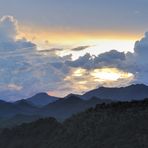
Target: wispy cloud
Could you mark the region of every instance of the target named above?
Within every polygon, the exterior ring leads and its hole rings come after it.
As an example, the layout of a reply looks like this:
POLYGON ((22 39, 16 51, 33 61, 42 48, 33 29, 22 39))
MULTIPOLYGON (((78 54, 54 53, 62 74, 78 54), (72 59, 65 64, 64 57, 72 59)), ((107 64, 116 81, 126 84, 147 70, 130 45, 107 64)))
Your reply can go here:
POLYGON ((86 49, 90 47, 91 46, 78 46, 80 47, 72 48, 71 51, 81 51, 86 49))

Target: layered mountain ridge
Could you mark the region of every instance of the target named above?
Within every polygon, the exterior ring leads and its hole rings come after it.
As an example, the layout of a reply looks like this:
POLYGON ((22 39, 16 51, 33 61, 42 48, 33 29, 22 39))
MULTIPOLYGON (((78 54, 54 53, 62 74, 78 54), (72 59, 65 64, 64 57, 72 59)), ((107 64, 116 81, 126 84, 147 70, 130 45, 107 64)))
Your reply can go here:
MULTIPOLYGON (((148 98, 148 86, 141 84, 135 84, 137 85, 132 85, 127 87, 115 88, 110 88, 100 87, 100 88, 89 91, 82 95, 72 94, 69 95, 63 98, 58 98, 53 96, 49 96, 49 95, 45 93, 41 93, 34 96, 30 98, 26 99, 19 100, 15 102, 8 102, 0 100, 0 127, 8 124, 3 124, 5 119, 5 123, 10 121, 15 120, 17 115, 17 121, 20 116, 20 122, 22 119, 22 122, 28 121, 26 117, 27 116, 28 116, 29 122, 32 117, 33 121, 36 117, 40 118, 41 117, 55 117, 58 121, 62 121, 77 113, 85 110, 91 107, 93 107, 97 104, 105 103, 109 103, 119 101, 141 100, 145 98, 148 98), (22 117, 25 117, 23 121, 22 117)), ((14 126, 14 124, 11 125, 14 126)), ((12 122, 15 123, 17 122, 12 122)))

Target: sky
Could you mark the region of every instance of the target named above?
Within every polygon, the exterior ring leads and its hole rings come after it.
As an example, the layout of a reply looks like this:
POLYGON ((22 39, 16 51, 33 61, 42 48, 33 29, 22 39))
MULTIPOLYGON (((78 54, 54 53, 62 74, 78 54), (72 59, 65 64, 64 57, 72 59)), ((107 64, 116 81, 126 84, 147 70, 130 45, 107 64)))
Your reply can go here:
POLYGON ((146 0, 72 0, 14 0, 10 1, 6 0, 0 0, 0 95, 0 99, 12 101, 15 100, 29 97, 40 92, 46 92, 50 95, 59 96, 64 96, 70 93, 77 93, 81 94, 91 89, 102 86, 113 87, 127 86, 133 83, 141 83, 148 84, 147 73, 148 75, 148 69, 147 67, 148 61, 147 57, 148 53, 148 21, 147 17, 148 11, 147 7, 148 1, 146 0))

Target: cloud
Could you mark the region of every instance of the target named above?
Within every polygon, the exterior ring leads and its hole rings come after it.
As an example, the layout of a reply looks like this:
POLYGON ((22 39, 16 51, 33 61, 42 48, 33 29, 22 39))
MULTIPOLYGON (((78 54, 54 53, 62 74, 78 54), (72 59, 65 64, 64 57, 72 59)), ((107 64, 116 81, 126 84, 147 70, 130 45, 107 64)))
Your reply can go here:
POLYGON ((0 99, 5 99, 9 100, 25 98, 30 96, 38 92, 58 89, 59 86, 63 85, 63 82, 64 78, 68 71, 68 67, 64 66, 64 61, 70 59, 70 56, 60 57, 56 55, 45 55, 37 50, 37 45, 31 42, 24 38, 18 39, 17 40, 17 35, 19 31, 18 24, 17 20, 11 16, 4 16, 0 21, 0 78, 1 76, 0 83, 0 99), (57 63, 61 63, 58 67, 57 63))
POLYGON ((86 50, 84 49, 91 47, 89 46, 81 46, 71 49, 71 51, 79 51, 86 50))
POLYGON ((134 52, 127 52, 129 53, 120 52, 116 50, 112 50, 108 52, 103 53, 96 56, 91 55, 88 53, 83 56, 79 57, 77 60, 73 61, 67 61, 67 63, 66 64, 72 67, 77 68, 83 68, 88 70, 92 69, 108 67, 106 68, 117 68, 126 72, 128 72, 133 73, 135 77, 134 82, 135 83, 143 83, 148 84, 148 77, 147 79, 148 71, 148 57, 147 59, 148 53, 148 32, 146 32, 144 37, 141 40, 137 41, 136 42, 134 48, 134 52))
POLYGON ((17 36, 19 31, 18 30, 18 23, 16 19, 14 17, 10 16, 3 16, 0 20, 0 52, 5 51, 3 52, 15 50, 23 48, 32 48, 34 47, 35 49, 36 45, 35 44, 28 41, 24 38, 17 40, 17 36))
POLYGON ((126 57, 125 53, 123 52, 119 52, 116 50, 111 50, 111 51, 100 54, 97 56, 92 55, 89 53, 87 53, 83 56, 81 56, 77 59, 73 61, 67 61, 67 65, 71 66, 72 67, 79 67, 87 69, 90 69, 106 67, 118 67, 122 61, 125 61, 126 57))
POLYGON ((7 86, 9 88, 7 89, 19 91, 22 89, 22 86, 19 86, 15 84, 10 84, 7 86))
POLYGON ((18 25, 16 19, 13 18, 15 17, 9 16, 3 16, 0 20, 0 40, 1 38, 0 42, 8 42, 13 41, 17 38, 15 38, 18 32, 17 27, 18 25))
POLYGON ((147 54, 148 52, 147 47, 148 49, 148 32, 146 32, 144 37, 139 41, 136 41, 134 50, 135 52, 136 53, 140 55, 142 54, 142 55, 147 51, 147 54))
POLYGON ((56 55, 57 54, 58 56, 58 53, 63 52, 69 51, 70 52, 78 52, 86 49, 87 48, 91 47, 89 46, 79 46, 75 48, 66 48, 68 49, 64 48, 58 48, 44 49, 40 50, 39 52, 47 54, 55 54, 56 55))
MULTIPOLYGON (((58 95, 62 95, 66 93, 73 92, 79 93, 93 88, 101 85, 108 86, 117 86, 129 84, 133 82, 136 83, 143 83, 148 84, 148 78, 147 80, 148 70, 148 57, 147 59, 148 51, 148 33, 145 33, 145 36, 140 40, 135 43, 134 52, 130 52, 126 53, 113 50, 95 56, 88 53, 84 55, 73 61, 72 58, 72 54, 61 57, 56 54, 56 52, 61 52, 66 49, 60 48, 54 48, 49 50, 37 51, 37 45, 31 42, 24 38, 16 39, 19 32, 18 22, 14 17, 10 16, 5 16, 0 19, 0 78, 0 99, 5 99, 9 100, 25 98, 42 91, 47 91, 56 93, 58 95), (110 80, 106 81, 99 78, 96 72, 102 71, 107 69, 110 71, 114 72, 114 70, 122 76, 115 81, 110 80)), ((81 46, 73 49, 69 49, 69 51, 80 51, 90 46, 81 46)), ((105 72, 101 74, 104 76, 105 72)))
POLYGON ((111 62, 116 63, 114 62, 119 62, 125 60, 125 56, 124 52, 119 52, 116 50, 111 50, 111 51, 103 53, 99 55, 98 56, 97 58, 96 56, 94 60, 99 63, 100 62, 106 62, 108 64, 111 62))
POLYGON ((50 49, 41 50, 38 52, 49 53, 55 53, 59 51, 63 51, 65 49, 59 48, 52 48, 50 49))
POLYGON ((77 59, 73 61, 69 60, 71 61, 66 61, 66 63, 68 66, 75 67, 79 67, 86 68, 86 69, 90 67, 92 67, 94 59, 93 58, 89 53, 87 53, 83 56, 81 56, 77 59))

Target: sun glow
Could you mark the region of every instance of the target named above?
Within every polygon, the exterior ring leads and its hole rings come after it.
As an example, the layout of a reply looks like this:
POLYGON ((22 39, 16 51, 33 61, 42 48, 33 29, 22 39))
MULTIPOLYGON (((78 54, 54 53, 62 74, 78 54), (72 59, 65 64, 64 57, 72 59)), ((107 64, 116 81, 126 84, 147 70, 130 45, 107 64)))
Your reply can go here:
POLYGON ((80 69, 76 69, 73 73, 73 76, 78 77, 83 76, 86 72, 86 70, 85 69, 79 68, 80 69))
POLYGON ((117 81, 119 79, 127 79, 133 77, 133 74, 132 73, 124 72, 115 68, 103 68, 101 69, 95 69, 95 70, 91 72, 91 74, 95 79, 95 81, 117 81))
POLYGON ((113 68, 106 67, 102 68, 98 68, 91 70, 89 70, 81 68, 74 68, 71 72, 65 79, 65 81, 69 81, 71 84, 71 85, 76 92, 74 93, 77 93, 81 91, 86 91, 92 89, 99 86, 112 87, 124 86, 128 84, 129 83, 134 80, 134 74, 120 70, 116 68, 113 68))
POLYGON ((80 46, 90 46, 90 47, 83 51, 75 52, 73 52, 73 56, 75 60, 78 56, 82 55, 87 52, 92 53, 96 55, 100 53, 114 49, 121 51, 132 51, 134 46, 135 41, 137 40, 139 36, 138 35, 124 34, 123 32, 119 33, 114 33, 110 32, 106 33, 100 31, 100 32, 93 33, 89 32, 72 31, 60 30, 51 30, 48 28, 42 29, 44 28, 40 28, 33 26, 31 27, 27 27, 22 25, 20 27, 20 32, 18 36, 18 38, 20 38, 24 37, 31 41, 32 41, 38 45, 41 49, 59 48, 63 48, 66 50, 59 52, 59 55, 63 55, 71 53, 70 49, 80 46))
POLYGON ((134 40, 118 39, 99 39, 95 40, 96 39, 92 40, 88 40, 80 43, 81 44, 77 43, 75 46, 70 47, 73 48, 77 46, 85 46, 89 45, 89 47, 84 50, 77 52, 71 52, 70 50, 66 50, 61 53, 61 55, 71 54, 72 53, 73 57, 72 55, 73 60, 77 59, 80 56, 82 56, 86 54, 86 53, 90 53, 90 54, 94 55, 98 56, 97 55, 114 49, 119 51, 122 52, 126 52, 130 51, 133 52, 133 50, 135 42, 134 40))

